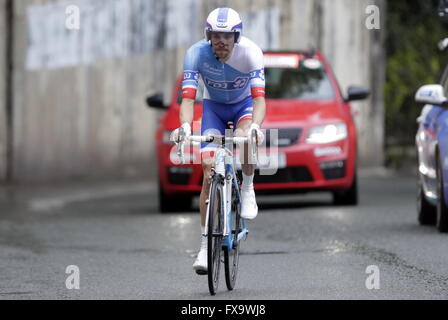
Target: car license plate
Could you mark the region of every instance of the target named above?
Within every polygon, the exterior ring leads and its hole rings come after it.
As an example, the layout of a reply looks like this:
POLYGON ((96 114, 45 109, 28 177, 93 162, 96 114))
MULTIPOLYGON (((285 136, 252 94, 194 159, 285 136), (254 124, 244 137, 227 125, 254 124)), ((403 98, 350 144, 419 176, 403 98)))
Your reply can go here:
MULTIPOLYGON (((267 170, 271 170, 285 168, 287 165, 286 158, 286 154, 284 153, 274 153, 270 154, 260 153, 259 152, 258 159, 257 169, 267 170)), ((239 155, 237 155, 236 158, 236 166, 237 170, 241 170, 241 164, 239 155)))

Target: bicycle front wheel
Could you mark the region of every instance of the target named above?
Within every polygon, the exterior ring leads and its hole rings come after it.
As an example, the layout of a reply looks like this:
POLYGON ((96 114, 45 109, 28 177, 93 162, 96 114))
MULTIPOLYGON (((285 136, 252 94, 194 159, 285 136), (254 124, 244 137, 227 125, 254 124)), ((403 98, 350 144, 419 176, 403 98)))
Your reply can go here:
POLYGON ((237 198, 235 186, 232 189, 232 219, 231 223, 232 227, 229 236, 231 236, 233 240, 233 244, 232 248, 224 248, 224 257, 225 273, 226 283, 228 290, 233 290, 235 286, 237 275, 239 259, 240 244, 238 241, 238 235, 241 231, 241 227, 240 204, 239 199, 237 198))
POLYGON ((222 217, 223 209, 222 198, 223 200, 222 184, 218 175, 214 176, 210 189, 208 227, 208 249, 207 253, 208 265, 208 282, 210 294, 215 295, 218 288, 220 268, 222 244, 222 236, 223 222, 222 217))

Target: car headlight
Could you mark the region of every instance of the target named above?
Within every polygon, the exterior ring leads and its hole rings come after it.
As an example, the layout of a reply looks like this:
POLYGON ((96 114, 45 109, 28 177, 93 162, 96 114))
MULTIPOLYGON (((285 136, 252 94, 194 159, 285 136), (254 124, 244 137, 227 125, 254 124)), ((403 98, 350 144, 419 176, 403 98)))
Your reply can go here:
POLYGON ((306 142, 312 144, 321 144, 334 142, 342 140, 347 138, 347 128, 346 124, 342 123, 338 123, 336 124, 332 124, 321 126, 314 127, 310 129, 306 142))

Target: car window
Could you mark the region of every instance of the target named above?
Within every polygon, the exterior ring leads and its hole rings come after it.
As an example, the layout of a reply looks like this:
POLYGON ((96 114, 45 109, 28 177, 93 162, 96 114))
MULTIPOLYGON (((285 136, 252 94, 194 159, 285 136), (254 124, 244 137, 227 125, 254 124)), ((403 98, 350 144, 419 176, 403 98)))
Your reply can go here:
POLYGON ((323 66, 310 68, 302 61, 298 68, 265 68, 266 82, 266 96, 270 99, 290 99, 313 100, 333 99, 335 96, 334 91, 323 66))
MULTIPOLYGON (((204 89, 204 84, 202 78, 200 77, 196 96, 195 103, 202 103, 203 99, 204 89)), ((182 87, 179 91, 177 102, 179 104, 181 104, 182 100, 182 87)))

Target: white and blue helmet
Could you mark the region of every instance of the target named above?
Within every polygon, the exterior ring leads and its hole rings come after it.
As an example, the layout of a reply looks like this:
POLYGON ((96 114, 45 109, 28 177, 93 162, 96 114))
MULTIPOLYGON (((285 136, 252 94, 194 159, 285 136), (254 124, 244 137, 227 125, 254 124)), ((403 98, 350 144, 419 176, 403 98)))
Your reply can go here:
POLYGON ((239 14, 234 10, 230 8, 217 8, 210 13, 207 20, 205 28, 205 32, 206 40, 210 42, 211 36, 211 32, 228 32, 235 33, 235 43, 238 43, 240 41, 243 27, 243 24, 239 14))

